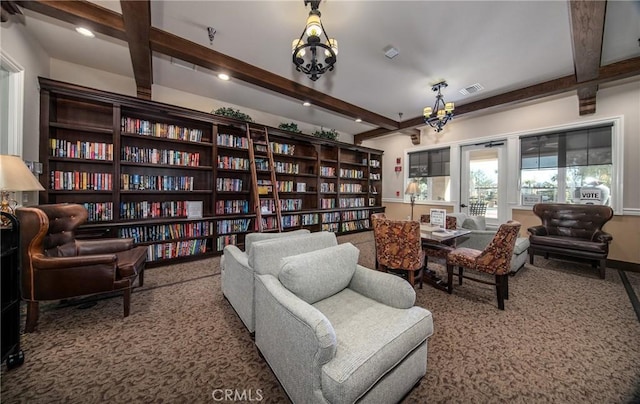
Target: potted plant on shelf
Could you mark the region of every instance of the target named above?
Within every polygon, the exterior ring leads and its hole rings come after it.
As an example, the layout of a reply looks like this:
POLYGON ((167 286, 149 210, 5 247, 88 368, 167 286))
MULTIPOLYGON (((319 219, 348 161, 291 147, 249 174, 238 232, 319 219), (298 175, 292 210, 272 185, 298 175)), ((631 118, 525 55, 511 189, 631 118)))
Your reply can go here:
POLYGON ((338 132, 334 129, 325 129, 321 127, 321 129, 317 130, 312 133, 313 136, 332 140, 337 140, 338 136, 339 136, 338 132))
POLYGON ((248 115, 236 109, 228 107, 221 107, 211 112, 216 115, 224 116, 248 122, 253 122, 253 119, 248 115))
POLYGON ((280 129, 285 130, 296 133, 302 133, 302 131, 298 129, 298 127, 296 123, 292 122, 288 123, 280 123, 278 127, 280 129))

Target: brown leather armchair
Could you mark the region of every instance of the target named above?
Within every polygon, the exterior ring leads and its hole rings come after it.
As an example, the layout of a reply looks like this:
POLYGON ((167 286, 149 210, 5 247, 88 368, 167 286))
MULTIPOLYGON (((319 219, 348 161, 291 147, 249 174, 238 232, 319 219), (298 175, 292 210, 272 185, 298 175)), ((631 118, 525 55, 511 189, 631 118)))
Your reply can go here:
POLYGON ((547 259, 551 255, 567 257, 590 261, 593 267, 597 267, 600 278, 605 279, 606 261, 609 250, 609 245, 614 237, 601 229, 613 216, 613 210, 609 206, 570 204, 540 203, 533 206, 533 213, 541 219, 542 224, 528 228, 530 244, 529 250, 530 264, 533 264, 534 254, 544 255, 547 259))
POLYGON ((21 228, 22 278, 22 298, 28 302, 25 332, 34 332, 38 322, 40 301, 57 300, 107 292, 124 291, 124 317, 129 316, 131 288, 135 278, 139 276, 139 286, 143 285, 143 274, 148 250, 143 247, 133 247, 133 239, 116 238, 89 240, 76 240, 74 231, 87 220, 88 212, 81 204, 52 204, 32 207, 17 208, 16 212, 21 228))

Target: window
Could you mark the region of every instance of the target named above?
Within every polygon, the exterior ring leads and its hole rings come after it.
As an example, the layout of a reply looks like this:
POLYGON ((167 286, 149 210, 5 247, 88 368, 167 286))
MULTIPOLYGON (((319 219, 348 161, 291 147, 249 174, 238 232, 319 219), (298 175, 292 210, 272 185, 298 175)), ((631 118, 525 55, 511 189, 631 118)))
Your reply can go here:
POLYGON ((409 153, 409 179, 418 182, 420 193, 416 196, 416 200, 429 201, 450 201, 450 148, 446 148, 413 152, 409 153))
POLYGON ((583 203, 611 205, 611 191, 613 170, 612 135, 612 123, 587 128, 522 137, 520 139, 521 192, 524 201, 527 195, 534 196, 530 201, 571 203, 583 203))

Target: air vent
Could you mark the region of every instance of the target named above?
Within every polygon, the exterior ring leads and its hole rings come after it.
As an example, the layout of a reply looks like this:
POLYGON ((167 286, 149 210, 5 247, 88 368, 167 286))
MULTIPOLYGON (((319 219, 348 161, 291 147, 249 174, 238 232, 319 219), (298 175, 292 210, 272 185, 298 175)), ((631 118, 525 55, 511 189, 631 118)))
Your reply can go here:
POLYGON ((464 95, 468 95, 476 93, 484 89, 485 88, 481 85, 482 84, 476 83, 472 85, 462 89, 459 92, 464 95))
POLYGON ((196 65, 185 61, 180 59, 174 58, 172 56, 171 60, 171 64, 184 68, 195 71, 196 69, 196 65))

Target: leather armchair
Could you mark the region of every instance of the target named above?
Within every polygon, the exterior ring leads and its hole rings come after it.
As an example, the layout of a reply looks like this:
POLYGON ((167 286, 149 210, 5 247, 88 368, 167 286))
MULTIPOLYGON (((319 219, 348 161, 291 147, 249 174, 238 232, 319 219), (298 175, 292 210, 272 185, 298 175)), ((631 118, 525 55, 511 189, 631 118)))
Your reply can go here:
POLYGON ((547 258, 551 255, 561 256, 590 261, 593 267, 597 267, 600 278, 605 279, 606 261, 609 250, 609 245, 614 237, 601 229, 613 216, 613 211, 611 207, 599 205, 591 205, 540 203, 533 206, 533 213, 541 219, 542 224, 528 228, 530 244, 529 250, 530 264, 533 264, 534 255, 538 254, 543 255, 547 258))
POLYGON ((133 247, 133 239, 117 239, 75 240, 75 230, 87 220, 88 212, 81 204, 53 204, 31 207, 23 207, 15 210, 21 226, 22 281, 22 298, 28 302, 25 332, 34 332, 38 322, 40 301, 56 300, 114 291, 124 291, 124 318, 129 315, 131 290, 134 280, 139 276, 139 285, 143 285, 143 273, 146 261, 147 251, 145 247, 133 247))

